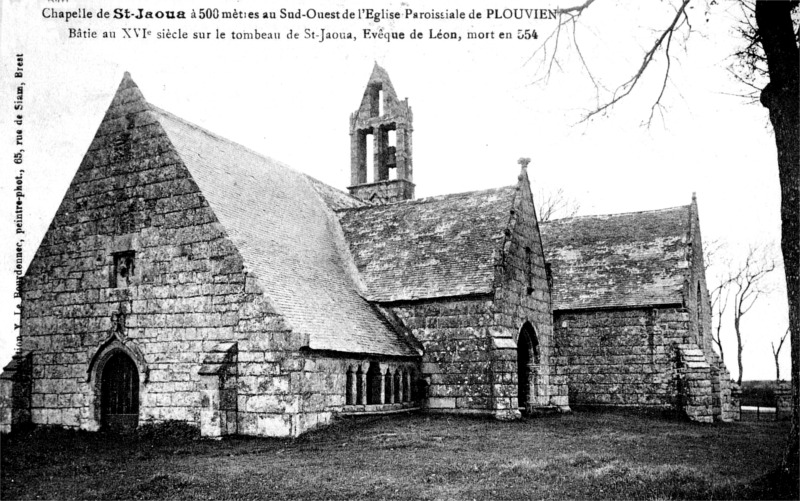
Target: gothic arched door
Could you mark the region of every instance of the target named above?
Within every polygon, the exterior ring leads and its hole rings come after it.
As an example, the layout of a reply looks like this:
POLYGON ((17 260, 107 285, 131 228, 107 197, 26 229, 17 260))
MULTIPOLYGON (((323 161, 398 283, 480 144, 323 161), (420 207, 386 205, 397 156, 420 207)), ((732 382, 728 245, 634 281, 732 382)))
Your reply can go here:
POLYGON ((127 430, 135 428, 138 423, 139 401, 139 378, 137 368, 133 360, 123 352, 117 352, 110 357, 103 367, 101 383, 101 417, 103 426, 112 430, 127 430))

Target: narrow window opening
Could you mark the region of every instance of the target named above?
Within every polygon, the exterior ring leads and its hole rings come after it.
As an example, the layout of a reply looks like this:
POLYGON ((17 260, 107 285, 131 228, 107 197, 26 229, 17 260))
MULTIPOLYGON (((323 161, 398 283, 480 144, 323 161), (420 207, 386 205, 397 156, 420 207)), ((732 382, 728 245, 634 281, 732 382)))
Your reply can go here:
POLYGON ((403 372, 403 401, 408 403, 411 399, 410 388, 410 374, 407 370, 403 372))
POLYGON ((551 263, 545 263, 545 270, 547 281, 549 294, 552 296, 553 288, 553 279, 552 268, 551 263))
POLYGON ((369 138, 367 131, 357 131, 356 156, 356 164, 354 167, 356 170, 353 180, 355 185, 367 183, 368 170, 367 147, 369 138))
POLYGON ((529 247, 525 247, 525 272, 527 283, 527 287, 526 292, 530 295, 533 291, 533 284, 532 261, 532 252, 529 247))
POLYGON ((346 395, 346 405, 354 405, 355 401, 354 388, 355 384, 354 378, 354 374, 351 367, 349 367, 346 376, 346 389, 345 387, 346 395))
POLYGON ((401 392, 402 388, 401 383, 401 376, 400 371, 401 370, 397 369, 394 374, 393 388, 394 390, 394 403, 401 403, 401 392))
POLYGON ((384 376, 384 403, 390 404, 394 402, 393 397, 393 380, 391 372, 388 368, 384 376))
POLYGON ((372 118, 380 116, 383 114, 383 92, 381 83, 372 84, 369 88, 369 92, 370 106, 369 113, 372 118))
POLYGON ((388 171, 388 180, 394 180, 398 179, 397 164, 397 160, 396 156, 397 152, 397 138, 396 129, 392 128, 385 131, 385 138, 386 142, 385 153, 386 166, 388 171))
POLYGON ((699 281, 697 285, 696 300, 696 311, 698 335, 699 341, 702 345, 704 336, 703 327, 702 304, 702 297, 701 286, 699 281))
POLYGON ((360 365, 356 373, 356 403, 359 405, 365 405, 364 384, 364 375, 360 365))
POLYGON ((375 154, 374 141, 374 137, 372 133, 368 133, 366 136, 366 181, 367 183, 371 183, 375 181, 374 176, 375 154))
POLYGON ((367 394, 366 405, 375 405, 381 403, 381 386, 382 380, 380 369, 378 364, 374 362, 371 362, 366 376, 367 382, 367 394))

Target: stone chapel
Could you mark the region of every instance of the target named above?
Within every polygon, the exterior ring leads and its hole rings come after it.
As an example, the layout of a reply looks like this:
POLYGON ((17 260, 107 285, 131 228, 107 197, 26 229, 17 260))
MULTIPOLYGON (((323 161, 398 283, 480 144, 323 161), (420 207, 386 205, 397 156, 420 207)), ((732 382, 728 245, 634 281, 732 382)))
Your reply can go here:
MULTIPOLYGON (((543 246, 524 160, 517 181, 507 187, 418 199, 414 197, 411 108, 396 93, 386 72, 376 63, 357 111, 350 116, 351 176, 348 194, 194 125, 148 103, 130 76, 126 73, 24 277, 22 286, 21 349, 0 376, 0 425, 5 432, 27 423, 85 429, 131 429, 139 424, 178 420, 198 426, 204 435, 296 436, 342 415, 424 411, 478 414, 507 420, 546 411, 568 411, 571 403, 673 407, 698 420, 725 419, 727 371, 709 352, 705 283, 701 264, 683 257, 702 255, 695 202, 685 211, 688 230, 675 222, 669 235, 626 235, 632 239, 656 240, 676 257, 665 263, 664 301, 649 301, 649 289, 637 294, 637 279, 612 288, 591 273, 576 273, 575 252, 586 265, 601 244, 586 236, 609 232, 624 240, 617 223, 604 226, 591 219, 548 223, 543 246), (651 372, 624 371, 630 355, 651 372), (611 354, 613 344, 624 341, 629 353, 611 354), (657 389, 645 392, 638 378, 657 389), (372 163, 373 181, 368 183, 367 168, 372 163)), ((609 260, 624 265, 628 253, 609 260)), ((631 268, 645 266, 633 258, 631 268)))

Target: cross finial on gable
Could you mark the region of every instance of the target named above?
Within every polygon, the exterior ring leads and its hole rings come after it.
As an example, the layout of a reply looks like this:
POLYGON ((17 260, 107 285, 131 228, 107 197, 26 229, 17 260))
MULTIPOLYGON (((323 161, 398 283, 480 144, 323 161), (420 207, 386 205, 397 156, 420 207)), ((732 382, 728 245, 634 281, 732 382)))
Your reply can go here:
POLYGON ((518 162, 522 167, 522 168, 526 169, 531 160, 532 159, 525 157, 523 157, 519 159, 518 162))

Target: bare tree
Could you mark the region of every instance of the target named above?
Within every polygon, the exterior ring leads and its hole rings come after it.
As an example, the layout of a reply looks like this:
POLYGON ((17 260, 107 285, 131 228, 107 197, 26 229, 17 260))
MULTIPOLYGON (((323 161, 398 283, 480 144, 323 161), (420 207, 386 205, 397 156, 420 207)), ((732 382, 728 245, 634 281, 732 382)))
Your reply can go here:
POLYGON ((743 332, 741 322, 743 317, 748 313, 759 298, 768 291, 764 284, 764 278, 776 268, 775 260, 769 256, 769 248, 751 247, 744 262, 733 274, 731 280, 734 291, 734 327, 737 339, 737 357, 739 373, 737 383, 741 385, 743 374, 742 354, 743 350, 743 332))
POLYGON ((724 352, 721 340, 722 320, 725 312, 729 303, 730 290, 733 279, 729 277, 724 279, 715 287, 710 292, 710 297, 712 320, 714 324, 711 335, 712 340, 717 347, 721 358, 724 363, 724 352))
MULTIPOLYGON (((792 375, 792 397, 793 403, 792 424, 780 470, 796 496, 800 466, 800 140, 800 69, 799 35, 792 17, 799 4, 800 0, 756 0, 752 13, 754 19, 752 41, 763 53, 759 62, 766 67, 766 84, 761 89, 758 100, 767 108, 775 136, 779 181, 781 189, 781 241, 788 300, 792 375)), ((558 9, 558 25, 532 57, 540 55, 545 69, 543 79, 547 79, 554 66, 558 66, 557 55, 560 39, 571 38, 583 66, 594 86, 597 98, 596 106, 584 116, 584 120, 605 112, 633 91, 647 70, 653 67, 656 55, 662 54, 666 63, 662 66, 662 83, 659 94, 654 98, 647 123, 651 123, 655 110, 662 111, 661 100, 665 92, 672 60, 670 51, 675 36, 687 38, 692 29, 686 9, 691 0, 671 0, 672 13, 664 17, 663 29, 655 30, 650 44, 645 46, 641 62, 631 69, 630 75, 605 96, 599 95, 603 86, 596 80, 580 50, 576 32, 579 19, 597 0, 583 0, 575 6, 558 9)), ((717 4, 717 0, 706 0, 706 14, 710 7, 717 4)))
MULTIPOLYGON (((724 267, 725 271, 723 275, 708 279, 709 282, 717 282, 717 285, 711 288, 709 292, 709 301, 713 327, 711 334, 712 342, 717 346, 717 350, 724 363, 724 352, 723 345, 721 341, 722 323, 723 318, 729 304, 730 288, 732 281, 729 268, 729 263, 724 267)), ((704 244, 703 248, 704 258, 704 271, 709 278, 711 266, 717 267, 717 256, 726 247, 725 243, 719 240, 710 240, 704 244)))
POLYGON ((781 380, 780 376, 780 372, 779 355, 785 340, 790 332, 788 327, 786 333, 781 337, 777 349, 773 341, 772 344, 771 342, 773 355, 775 360, 776 368, 776 382, 781 380))
POLYGON ((566 195, 562 187, 554 191, 539 190, 537 198, 536 211, 539 222, 545 222, 560 218, 574 217, 578 212, 580 208, 580 203, 575 199, 566 195))

